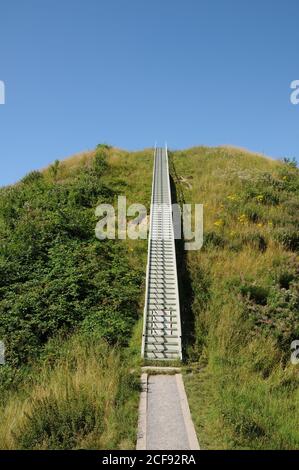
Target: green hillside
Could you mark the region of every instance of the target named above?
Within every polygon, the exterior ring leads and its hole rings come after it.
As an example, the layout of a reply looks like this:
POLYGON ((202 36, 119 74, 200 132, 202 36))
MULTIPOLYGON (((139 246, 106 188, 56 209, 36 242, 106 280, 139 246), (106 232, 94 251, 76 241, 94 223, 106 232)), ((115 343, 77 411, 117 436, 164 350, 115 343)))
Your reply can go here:
POLYGON ((125 194, 128 200, 146 202, 150 201, 152 151, 131 154, 100 146, 95 151, 60 162, 56 162, 43 172, 32 172, 16 185, 1 189, 0 198, 1 242, 0 267, 0 337, 6 345, 6 366, 0 366, 0 382, 2 401, 0 416, 0 444, 2 448, 132 448, 135 444, 136 426, 139 391, 139 376, 130 370, 139 356, 139 345, 133 343, 134 328, 140 328, 138 320, 142 314, 142 298, 146 260, 146 240, 135 243, 110 240, 100 241, 95 238, 95 207, 102 202, 114 204, 119 194, 125 194))
MULTIPOLYGON (((96 225, 95 208, 101 202, 117 204, 117 195, 126 195, 128 203, 150 204, 153 151, 128 152, 101 145, 95 150, 54 164, 43 171, 30 173, 15 185, 0 189, 0 338, 6 345, 6 364, 0 367, 0 447, 6 449, 135 448, 139 392, 140 352, 147 244, 146 240, 97 240, 94 231, 96 225)), ((204 203, 204 247, 198 252, 183 252, 181 242, 177 247, 185 353, 185 382, 201 445, 207 448, 299 448, 298 417, 298 367, 290 364, 290 344, 293 339, 299 339, 299 286, 298 277, 299 173, 291 162, 280 163, 239 149, 198 147, 185 151, 170 152, 173 193, 179 202, 204 203)))
POLYGON ((201 251, 187 253, 187 270, 193 289, 188 295, 194 325, 188 350, 189 361, 193 363, 192 374, 187 375, 185 380, 191 408, 202 446, 209 448, 287 449, 299 448, 299 383, 298 366, 290 365, 291 341, 299 338, 299 259, 299 172, 291 162, 282 163, 236 149, 222 148, 195 148, 182 152, 177 152, 172 156, 174 177, 181 199, 204 204, 204 245, 201 251))

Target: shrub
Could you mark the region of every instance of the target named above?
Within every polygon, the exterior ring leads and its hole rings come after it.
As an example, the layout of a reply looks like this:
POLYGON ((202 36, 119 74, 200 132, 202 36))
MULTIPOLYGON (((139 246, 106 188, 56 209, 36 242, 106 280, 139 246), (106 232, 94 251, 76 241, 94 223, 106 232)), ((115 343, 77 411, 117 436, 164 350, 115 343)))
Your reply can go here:
POLYGON ((286 271, 282 271, 284 272, 279 273, 277 277, 277 282, 280 288, 289 290, 291 282, 295 281, 296 277, 296 275, 292 272, 286 271))
POLYGON ((240 290, 242 295, 250 301, 254 302, 255 304, 262 305, 267 305, 268 290, 261 286, 255 285, 241 285, 240 290))
POLYGON ((225 246, 226 242, 225 238, 218 233, 217 233, 214 231, 209 231, 211 232, 206 232, 204 235, 204 241, 203 248, 207 248, 206 249, 215 247, 222 248, 225 246))
MULTIPOLYGON (((113 305, 109 307, 107 306, 93 312, 86 317, 82 324, 82 331, 86 333, 93 333, 99 338, 103 338, 107 340, 109 344, 113 345, 117 343, 124 346, 128 344, 128 340, 130 337, 131 330, 137 318, 137 309, 132 308, 128 305, 127 309, 122 306, 122 308, 118 308, 113 305)), ((128 299, 128 303, 130 303, 130 299, 128 299)))
MULTIPOLYGON (((288 355, 290 346, 292 340, 297 338, 299 334, 299 320, 298 316, 299 302, 299 283, 286 281, 289 282, 289 288, 284 288, 279 285, 272 285, 268 290, 260 287, 254 286, 242 287, 242 293, 245 294, 247 303, 247 313, 254 322, 256 330, 271 336, 277 340, 281 350, 288 355)), ((285 277, 282 281, 285 282, 285 277)))
POLYGON ((254 200, 260 203, 260 204, 269 205, 278 205, 279 203, 279 196, 275 190, 271 188, 264 189, 264 188, 259 189, 258 187, 251 187, 249 186, 246 191, 245 194, 245 199, 246 201, 250 201, 254 200))
POLYGON ((112 148, 112 146, 108 144, 104 143, 100 143, 102 144, 98 144, 96 148, 97 150, 100 149, 108 150, 112 148))
POLYGON ((108 168, 107 157, 107 149, 102 147, 100 147, 96 150, 93 162, 93 169, 96 176, 101 177, 107 169, 108 168))
POLYGON ((262 215, 261 211, 256 205, 252 204, 253 205, 246 205, 244 209, 244 213, 248 220, 253 223, 256 223, 262 219, 262 215))
POLYGON ((265 252, 267 248, 267 242, 265 238, 262 234, 256 233, 250 233, 242 236, 242 243, 246 245, 248 244, 249 245, 258 250, 258 251, 265 252))
POLYGON ((286 186, 285 181, 273 176, 273 174, 267 173, 262 173, 258 178, 258 185, 262 188, 266 187, 264 186, 269 186, 273 189, 282 190, 286 189, 286 186))
POLYGON ((22 178, 21 182, 25 184, 32 184, 39 181, 43 179, 43 174, 39 171, 33 171, 29 173, 24 177, 22 178))
POLYGON ((55 181, 58 175, 58 173, 60 166, 60 162, 59 160, 55 160, 55 162, 49 167, 49 171, 54 180, 55 181))
POLYGON ((274 235, 277 240, 287 249, 291 251, 299 251, 299 235, 298 230, 297 230, 291 226, 292 227, 283 228, 279 228, 275 231, 274 235))
POLYGON ((293 157, 294 158, 285 157, 284 159, 283 157, 283 162, 288 166, 292 168, 297 168, 297 162, 295 158, 293 157))
POLYGON ((299 186, 299 169, 289 165, 285 165, 280 168, 278 172, 279 176, 283 182, 285 190, 289 192, 296 193, 298 192, 299 186))
MULTIPOLYGON (((138 270, 129 266, 125 245, 117 242, 99 242, 94 235, 95 219, 94 210, 99 201, 111 202, 115 192, 103 184, 100 175, 108 167, 106 159, 107 149, 100 148, 96 152, 93 168, 80 170, 69 179, 59 183, 44 180, 37 172, 27 176, 26 183, 1 191, 0 204, 1 239, 0 254, 0 336, 7 343, 7 362, 18 365, 36 357, 50 338, 61 332, 68 334, 90 315, 92 319, 101 311, 98 328, 102 328, 101 335, 113 343, 128 337, 136 319, 137 303, 136 299, 141 281, 138 270)), ((59 166, 56 162, 52 168, 52 175, 56 178, 59 166)))

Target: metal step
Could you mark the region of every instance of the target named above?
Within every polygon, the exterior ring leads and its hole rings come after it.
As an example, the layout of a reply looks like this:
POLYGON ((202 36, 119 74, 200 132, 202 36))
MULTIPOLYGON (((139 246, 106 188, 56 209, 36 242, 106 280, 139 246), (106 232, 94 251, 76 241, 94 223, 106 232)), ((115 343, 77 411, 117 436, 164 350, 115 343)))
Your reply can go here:
POLYGON ((147 359, 156 360, 174 360, 178 359, 178 354, 175 352, 165 352, 151 351, 147 351, 145 356, 147 359))
POLYGON ((164 326, 160 328, 156 327, 153 327, 147 324, 147 326, 146 330, 147 336, 154 335, 158 337, 161 336, 170 336, 177 335, 177 333, 178 329, 174 327, 168 328, 164 327, 164 326))
POLYGON ((177 346, 178 344, 178 340, 176 335, 154 335, 149 332, 147 334, 146 344, 161 344, 169 346, 169 345, 173 345, 177 346))
POLYGON ((175 344, 165 344, 167 343, 159 344, 155 344, 147 342, 145 344, 145 350, 151 352, 149 351, 166 352, 178 352, 178 348, 179 346, 178 342, 175 344))

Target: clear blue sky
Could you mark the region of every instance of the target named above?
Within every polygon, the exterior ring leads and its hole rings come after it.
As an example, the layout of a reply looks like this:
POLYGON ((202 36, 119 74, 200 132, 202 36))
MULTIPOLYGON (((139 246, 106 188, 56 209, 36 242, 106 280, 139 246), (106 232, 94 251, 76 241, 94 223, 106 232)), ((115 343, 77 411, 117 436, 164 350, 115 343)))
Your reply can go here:
POLYGON ((1 162, 0 185, 12 183, 31 170, 43 167, 52 161, 92 147, 104 141, 130 150, 154 145, 155 140, 162 144, 166 139, 172 148, 182 148, 202 144, 207 145, 230 144, 244 147, 276 157, 299 157, 299 107, 290 103, 290 82, 299 78, 299 0, 4 0, 0 0, 0 79, 6 83, 6 104, 0 106, 0 154, 1 162))

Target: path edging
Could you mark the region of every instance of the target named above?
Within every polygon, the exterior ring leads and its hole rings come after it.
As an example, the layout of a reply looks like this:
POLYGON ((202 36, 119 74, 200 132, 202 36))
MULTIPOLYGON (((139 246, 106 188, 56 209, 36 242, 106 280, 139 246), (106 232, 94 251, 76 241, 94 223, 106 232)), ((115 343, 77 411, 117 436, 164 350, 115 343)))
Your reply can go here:
POLYGON ((191 450, 200 450, 200 448, 195 429, 193 421, 191 415, 189 406, 182 376, 182 374, 176 374, 175 376, 180 399, 180 403, 181 407, 189 444, 191 450))
POLYGON ((146 441, 147 419, 147 400, 148 378, 148 373, 142 373, 141 378, 141 385, 142 389, 141 390, 139 406, 138 423, 136 450, 146 450, 146 441))

